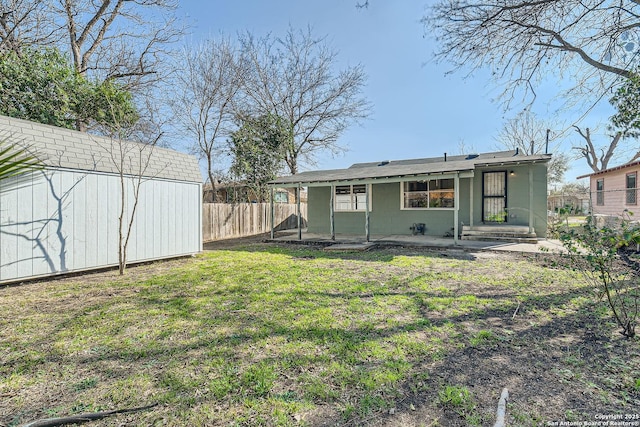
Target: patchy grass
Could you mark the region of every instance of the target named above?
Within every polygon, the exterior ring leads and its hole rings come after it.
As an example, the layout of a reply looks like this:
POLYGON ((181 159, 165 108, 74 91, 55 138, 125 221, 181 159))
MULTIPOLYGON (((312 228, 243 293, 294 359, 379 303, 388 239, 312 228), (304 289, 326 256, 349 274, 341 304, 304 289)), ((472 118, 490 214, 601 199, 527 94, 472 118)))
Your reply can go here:
POLYGON ((94 425, 292 426, 297 425, 491 425, 501 388, 508 387, 511 397, 507 413, 510 425, 543 425, 547 422, 571 419, 592 421, 595 414, 640 413, 639 343, 615 337, 606 309, 596 303, 576 272, 549 267, 542 257, 488 254, 453 254, 404 249, 337 254, 310 248, 253 244, 209 252, 197 257, 131 268, 126 278, 104 273, 0 289, 0 421, 1 426, 14 426, 38 418, 160 404, 150 410, 111 418, 94 425))

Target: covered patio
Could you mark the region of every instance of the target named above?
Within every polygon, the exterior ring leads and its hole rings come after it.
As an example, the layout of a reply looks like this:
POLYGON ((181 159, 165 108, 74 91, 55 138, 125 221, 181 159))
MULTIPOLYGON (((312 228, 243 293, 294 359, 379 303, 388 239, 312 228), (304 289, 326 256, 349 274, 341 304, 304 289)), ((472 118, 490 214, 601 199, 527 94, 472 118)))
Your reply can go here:
MULTIPOLYGON (((338 236, 358 236, 366 242, 383 239, 387 236, 410 237, 448 238, 454 245, 458 245, 461 239, 485 240, 488 235, 494 240, 518 242, 527 239, 533 242, 546 235, 546 164, 552 158, 550 154, 524 155, 514 150, 501 152, 430 158, 355 164, 345 169, 303 172, 290 176, 280 177, 270 182, 271 188, 295 188, 298 194, 306 187, 308 200, 307 234, 325 236, 334 242, 338 236)), ((302 229, 299 225, 298 240, 303 240, 302 229)))

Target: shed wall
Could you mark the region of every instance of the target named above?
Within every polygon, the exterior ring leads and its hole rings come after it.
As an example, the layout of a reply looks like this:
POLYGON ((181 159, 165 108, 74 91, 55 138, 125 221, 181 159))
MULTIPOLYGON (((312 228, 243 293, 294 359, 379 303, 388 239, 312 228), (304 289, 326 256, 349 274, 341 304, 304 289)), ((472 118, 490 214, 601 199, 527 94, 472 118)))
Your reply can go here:
MULTIPOLYGON (((118 221, 121 199, 120 179, 117 175, 66 170, 44 170, 4 180, 0 184, 0 282, 3 282, 118 265, 118 221)), ((139 200, 128 249, 128 262, 137 262, 196 253, 201 251, 201 185, 197 183, 154 179, 145 181, 141 184, 139 200)), ((132 178, 127 178, 125 196, 128 218, 134 203, 132 178)))

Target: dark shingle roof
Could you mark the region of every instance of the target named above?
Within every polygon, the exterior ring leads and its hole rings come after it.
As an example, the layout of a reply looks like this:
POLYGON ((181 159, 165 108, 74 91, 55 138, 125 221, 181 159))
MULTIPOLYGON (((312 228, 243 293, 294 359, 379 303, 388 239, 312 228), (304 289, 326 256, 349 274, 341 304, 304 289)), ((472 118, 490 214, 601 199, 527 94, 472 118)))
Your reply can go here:
MULTIPOLYGON (((6 141, 26 148, 32 153, 47 167, 51 167, 110 173, 118 173, 119 145, 110 138, 98 136, 76 131, 8 117, 0 115, 0 142, 6 141), (115 161, 111 158, 115 155, 115 161)), ((134 142, 126 141, 123 146, 129 154, 124 156, 127 161, 124 173, 136 175, 149 158, 148 165, 141 174, 146 177, 192 182, 203 182, 197 158, 190 155, 163 148, 150 146, 134 142)))
POLYGON ((399 178, 408 176, 455 172, 471 171, 478 167, 496 165, 510 165, 540 162, 548 162, 551 158, 551 154, 523 155, 516 150, 508 151, 456 156, 448 156, 445 162, 444 157, 363 163, 357 163, 346 169, 325 170, 304 172, 289 176, 279 177, 269 183, 276 185, 301 184, 387 178, 399 178))

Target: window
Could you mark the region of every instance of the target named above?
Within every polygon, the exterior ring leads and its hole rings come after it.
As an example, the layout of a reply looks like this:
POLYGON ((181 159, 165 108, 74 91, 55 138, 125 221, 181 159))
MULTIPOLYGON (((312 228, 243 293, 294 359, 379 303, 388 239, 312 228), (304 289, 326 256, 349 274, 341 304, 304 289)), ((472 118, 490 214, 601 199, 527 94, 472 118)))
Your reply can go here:
POLYGON ((596 205, 601 206, 605 205, 604 204, 604 179, 598 179, 596 182, 596 205))
POLYGON ((289 201, 289 193, 285 191, 276 191, 275 194, 274 201, 277 203, 288 203, 289 201))
MULTIPOLYGON (((365 211, 366 209, 367 185, 362 184, 360 185, 351 185, 335 186, 335 192, 334 207, 335 211, 365 211)), ((369 210, 371 210, 371 204, 369 204, 369 210)))
POLYGON ((626 205, 637 205, 637 175, 634 171, 634 173, 630 173, 626 175, 626 205))
POLYGON ((454 208, 454 179, 434 179, 436 180, 416 181, 403 182, 402 187, 403 196, 402 209, 418 209, 441 208, 454 208))

